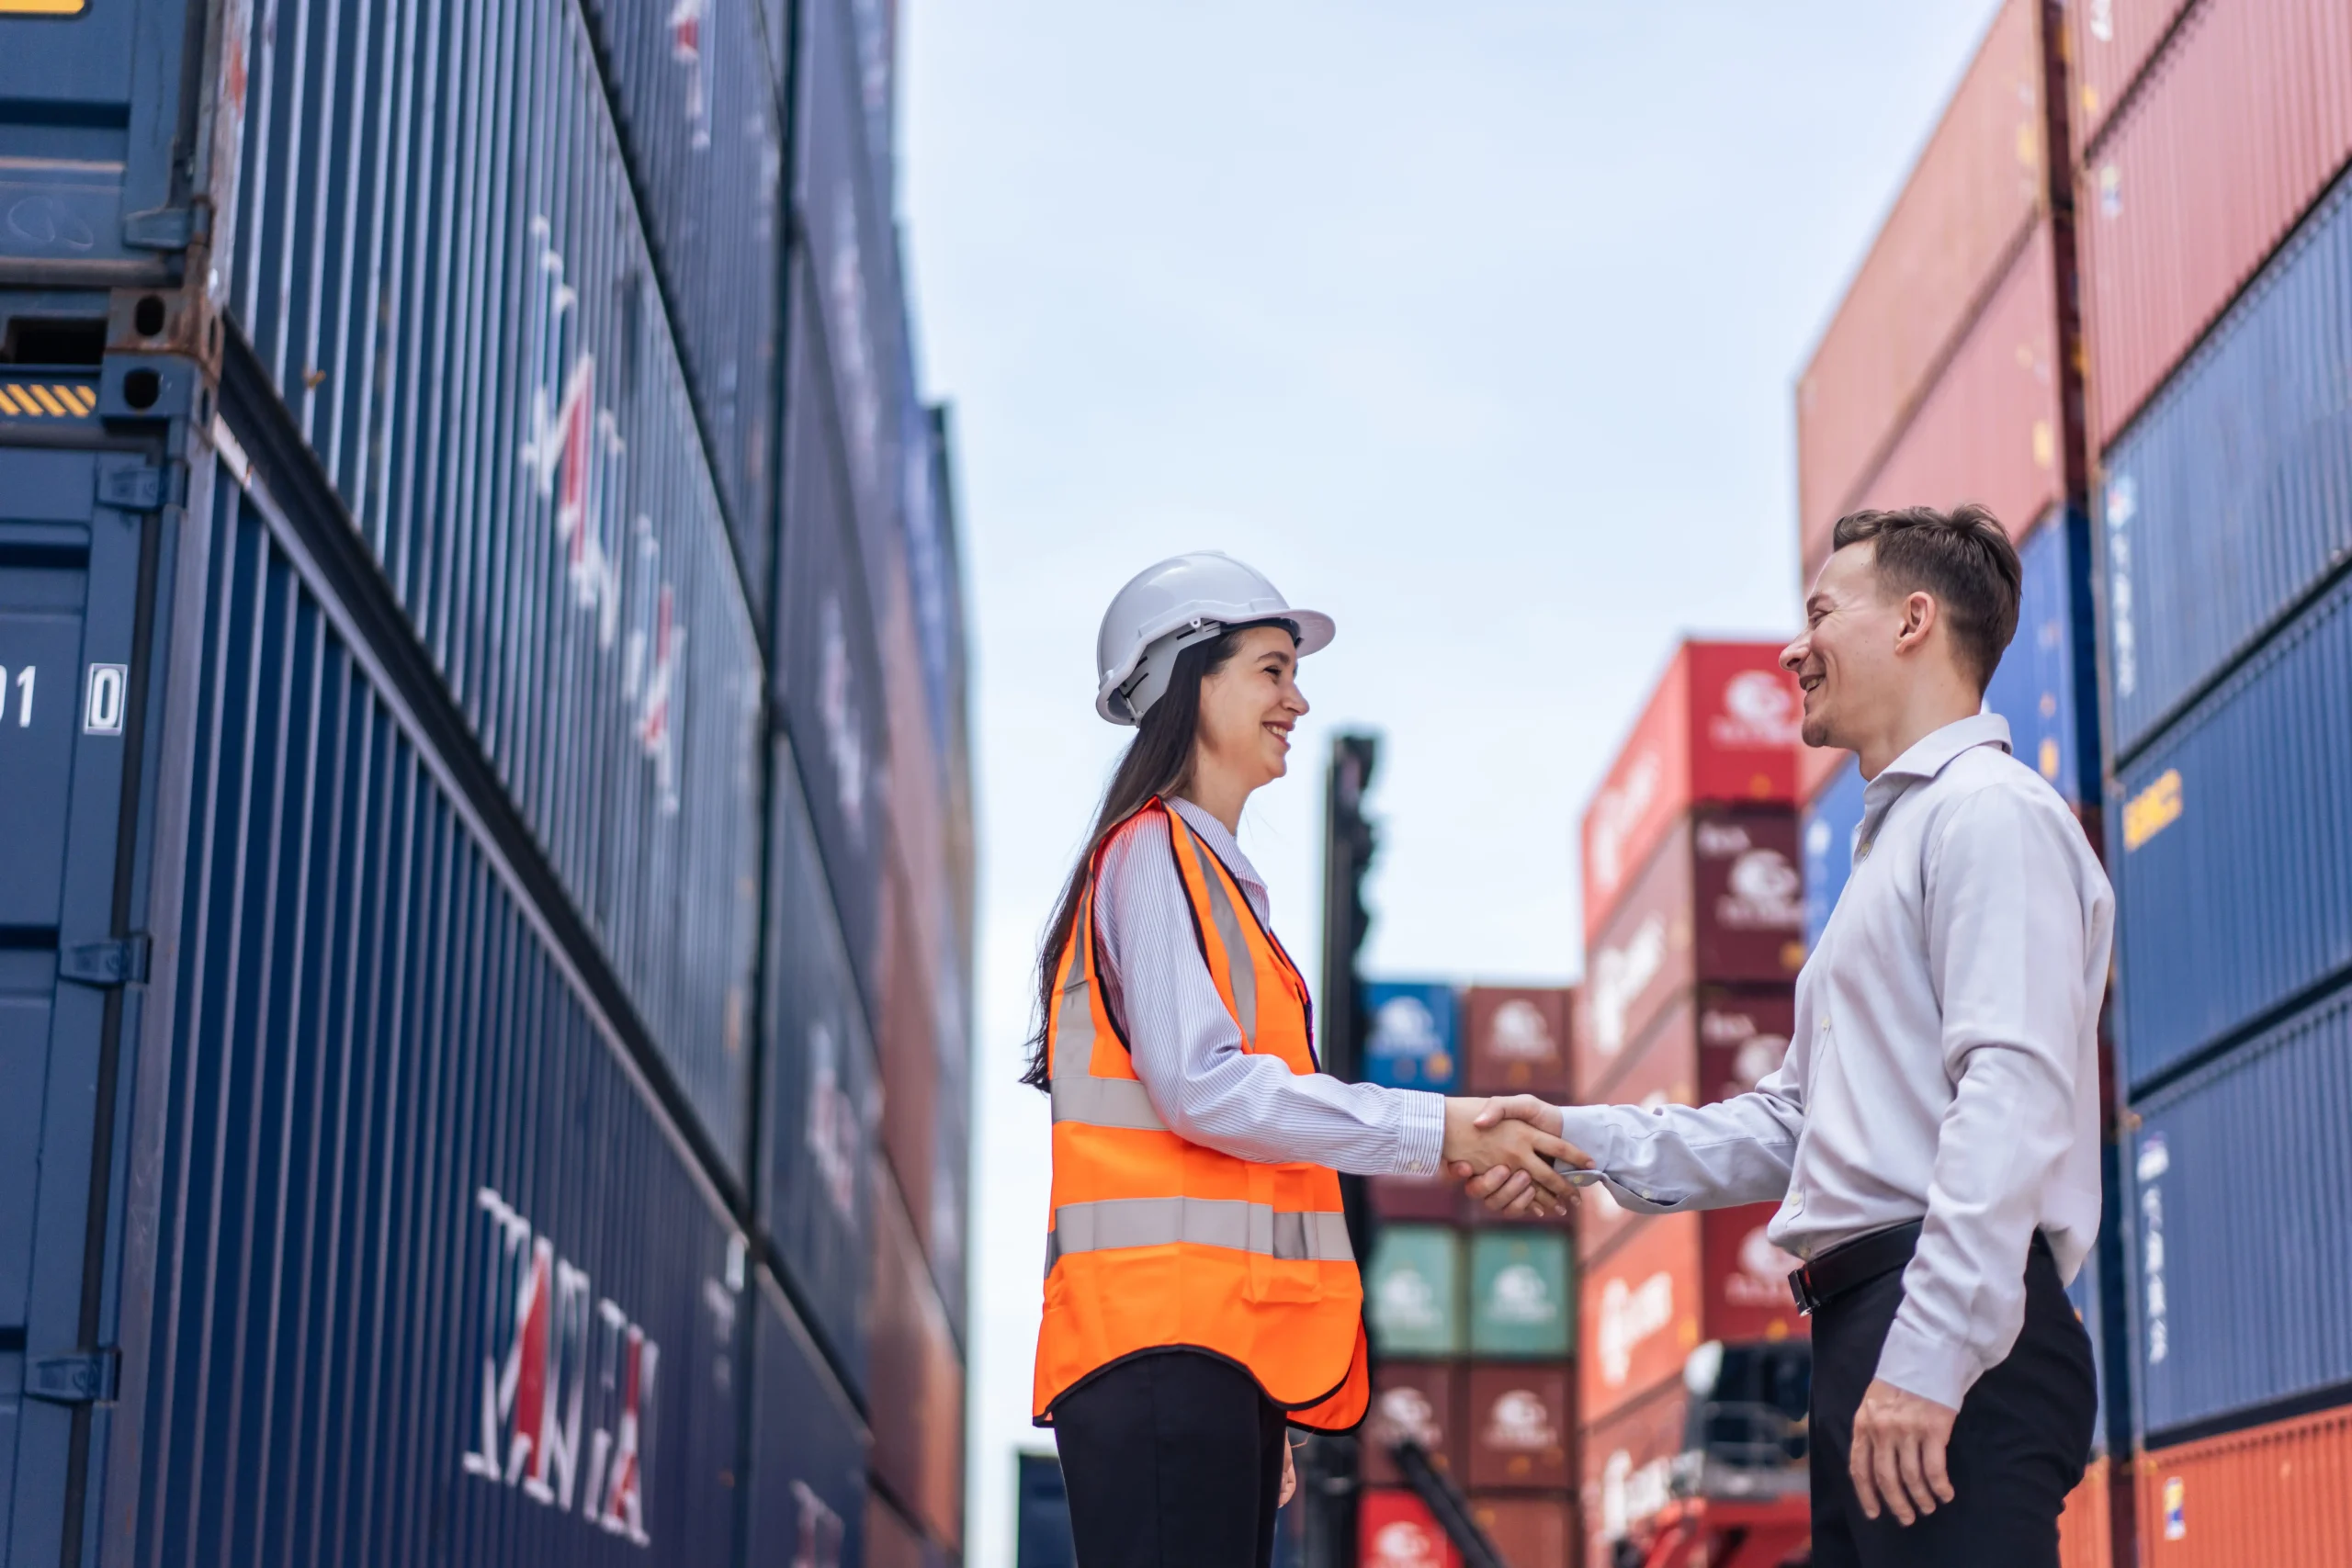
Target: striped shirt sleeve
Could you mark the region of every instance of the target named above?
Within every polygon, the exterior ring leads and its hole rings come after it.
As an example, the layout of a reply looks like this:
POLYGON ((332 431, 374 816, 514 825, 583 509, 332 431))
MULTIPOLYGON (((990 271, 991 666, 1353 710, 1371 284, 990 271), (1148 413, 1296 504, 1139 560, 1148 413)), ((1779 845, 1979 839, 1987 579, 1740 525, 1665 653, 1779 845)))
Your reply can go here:
MULTIPOLYGON (((1204 961, 1190 904, 1166 836, 1147 821, 1135 824, 1105 848, 1096 901, 1101 964, 1138 1075, 1159 1117, 1182 1137, 1238 1157, 1261 1162, 1306 1161, 1355 1174, 1432 1173, 1439 1168, 1444 1100, 1435 1093, 1343 1082, 1329 1075, 1296 1075, 1278 1058, 1249 1054, 1204 961)), ((1245 878, 1244 891, 1263 923, 1267 915, 1262 887, 1245 878)), ((1230 839, 1214 820, 1211 847, 1227 854, 1230 839)), ((1188 824, 1206 815, 1187 811, 1188 824)))

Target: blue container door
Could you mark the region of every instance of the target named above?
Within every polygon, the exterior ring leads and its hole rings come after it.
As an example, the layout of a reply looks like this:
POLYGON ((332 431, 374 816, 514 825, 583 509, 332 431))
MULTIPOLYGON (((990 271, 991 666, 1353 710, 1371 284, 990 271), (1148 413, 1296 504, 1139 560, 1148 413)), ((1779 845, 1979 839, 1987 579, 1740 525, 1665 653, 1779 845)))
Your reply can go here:
POLYGON ((1864 784, 1856 760, 1851 755, 1804 812, 1802 832, 1806 906, 1805 941, 1808 953, 1817 945, 1852 870, 1853 836, 1862 818, 1864 784))
MULTIPOLYGON (((155 706, 156 661, 141 626, 174 550, 158 512, 164 472, 153 455, 0 445, 0 819, 8 823, 7 871, 0 876, 0 1518, 8 1562, 59 1562, 89 1528, 119 1364, 104 1241, 116 1223, 122 1150, 114 1128, 143 1010, 148 937, 134 911, 146 882, 121 826, 141 818, 140 776, 155 706)), ((41 377, 52 398, 70 400, 89 380, 41 377)))
MULTIPOLYGON (((2087 634, 2088 581, 2075 518, 2062 510, 2051 513, 2029 535, 2019 550, 2022 579, 2018 622, 2015 635, 1985 692, 1984 706, 2010 723, 2013 755, 2041 774, 2072 806, 2085 803, 2084 757, 2097 754, 2086 745, 2085 718, 2095 710, 2081 684, 2092 667, 2087 634)), ((2096 794, 2095 770, 2089 784, 2096 794)))

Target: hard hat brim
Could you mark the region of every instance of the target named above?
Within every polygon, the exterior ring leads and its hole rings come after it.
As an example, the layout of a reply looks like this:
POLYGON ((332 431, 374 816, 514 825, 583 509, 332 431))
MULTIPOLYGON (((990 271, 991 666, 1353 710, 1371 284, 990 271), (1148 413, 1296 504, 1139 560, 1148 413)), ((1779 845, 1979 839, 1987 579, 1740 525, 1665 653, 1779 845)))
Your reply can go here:
MULTIPOLYGON (((1127 658, 1105 675, 1099 686, 1095 706, 1100 716, 1114 724, 1132 727, 1140 721, 1114 705, 1119 689, 1126 683, 1153 647, 1168 636, 1185 629, 1193 618, 1186 613, 1170 617, 1169 624, 1141 639, 1127 658)), ((1296 656, 1302 659, 1329 646, 1336 635, 1335 622, 1329 615, 1317 611, 1286 607, 1216 625, 1248 625, 1287 620, 1297 627, 1296 656)))

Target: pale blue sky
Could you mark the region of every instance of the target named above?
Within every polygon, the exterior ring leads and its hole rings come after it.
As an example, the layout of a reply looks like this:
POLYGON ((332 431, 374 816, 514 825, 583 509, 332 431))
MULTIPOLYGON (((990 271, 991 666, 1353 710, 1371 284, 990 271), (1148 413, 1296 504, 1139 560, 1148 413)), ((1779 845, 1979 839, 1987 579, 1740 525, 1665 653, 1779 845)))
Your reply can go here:
POLYGON ((1012 1450, 1046 1441, 1026 1420, 1046 1193, 1044 1101, 1016 1084, 1035 936, 1124 735, 1092 716, 1091 640, 1106 599, 1136 570, 1185 548, 1226 548, 1340 624, 1338 641, 1301 670, 1315 711, 1300 731, 1292 774, 1253 802, 1242 842, 1272 886, 1277 928, 1303 960, 1317 953, 1319 780, 1332 726, 1370 726, 1385 737, 1376 806, 1385 822, 1370 967, 1398 976, 1568 979, 1579 970, 1574 823, 1679 632, 1784 633, 1796 615, 1792 381, 1994 8, 1991 0, 1792 0, 1785 5, 1225 0, 1155 6, 1069 0, 904 0, 902 193, 927 385, 957 403, 981 833, 967 1561, 976 1568, 1011 1564, 1012 1450))

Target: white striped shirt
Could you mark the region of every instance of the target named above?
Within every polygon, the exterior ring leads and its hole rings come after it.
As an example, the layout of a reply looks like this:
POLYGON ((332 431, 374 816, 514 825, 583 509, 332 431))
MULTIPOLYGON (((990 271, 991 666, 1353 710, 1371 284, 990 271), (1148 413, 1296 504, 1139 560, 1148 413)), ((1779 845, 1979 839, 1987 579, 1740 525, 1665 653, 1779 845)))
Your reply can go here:
MULTIPOLYGON (((1427 1174, 1437 1170, 1443 1134, 1443 1097, 1430 1092, 1343 1082, 1326 1074, 1297 1075, 1277 1057, 1245 1053, 1239 1028, 1217 990, 1200 949, 1192 905, 1164 831, 1140 824, 1115 836, 1104 851, 1095 899, 1099 963, 1108 1000, 1132 1050, 1132 1064, 1157 1113, 1168 1127, 1192 1142, 1256 1162, 1309 1162, 1356 1174, 1427 1174)), ((1272 931, 1268 896, 1262 880, 1223 824, 1192 802, 1171 797, 1170 804, 1235 877, 1262 928, 1272 931)))

